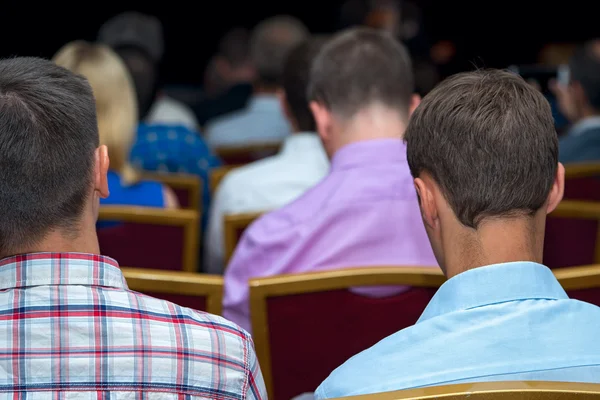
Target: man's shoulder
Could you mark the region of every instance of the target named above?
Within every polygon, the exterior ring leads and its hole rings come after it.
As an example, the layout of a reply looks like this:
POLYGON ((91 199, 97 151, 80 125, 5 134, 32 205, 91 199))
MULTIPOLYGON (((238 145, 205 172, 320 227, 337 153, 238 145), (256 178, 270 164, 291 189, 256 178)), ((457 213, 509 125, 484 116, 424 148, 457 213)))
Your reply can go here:
POLYGON ((251 340, 250 335, 243 329, 236 324, 222 317, 205 312, 186 307, 181 306, 171 302, 142 294, 136 293, 138 299, 144 304, 143 311, 147 313, 149 319, 164 323, 164 327, 170 329, 168 326, 178 325, 187 331, 188 335, 187 339, 191 341, 193 345, 205 346, 209 343, 213 343, 212 340, 205 341, 208 334, 212 337, 216 334, 223 339, 227 341, 230 345, 236 342, 243 348, 247 348, 251 340))

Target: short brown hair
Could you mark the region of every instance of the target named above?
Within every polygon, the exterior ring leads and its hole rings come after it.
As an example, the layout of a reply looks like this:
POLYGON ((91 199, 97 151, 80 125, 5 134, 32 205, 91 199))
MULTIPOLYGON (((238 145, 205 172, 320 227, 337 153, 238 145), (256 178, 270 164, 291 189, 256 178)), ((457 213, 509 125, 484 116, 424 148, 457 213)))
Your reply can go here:
POLYGON ((35 245, 54 229, 64 229, 66 233, 77 234, 78 223, 90 194, 94 167, 94 153, 99 141, 96 118, 96 109, 91 87, 85 79, 47 60, 36 58, 12 58, 0 61, 0 208, 0 257, 17 254, 21 250, 35 245))
POLYGON ((488 217, 504 217, 533 214, 545 204, 555 178, 558 161, 558 142, 550 106, 541 93, 515 74, 498 70, 480 70, 474 72, 458 74, 444 81, 426 96, 412 116, 405 134, 408 162, 413 176, 418 177, 422 171, 428 172, 440 187, 458 219, 465 226, 476 228, 481 220, 488 217))
POLYGON ((313 64, 309 92, 309 100, 321 103, 333 112, 346 117, 350 117, 363 108, 373 104, 380 103, 399 110, 407 116, 411 98, 414 90, 414 80, 410 57, 405 47, 389 34, 371 28, 355 28, 338 34, 326 44, 313 64))
POLYGON ((290 110, 298 126, 301 131, 316 131, 316 125, 312 114, 309 107, 309 103, 306 96, 309 83, 311 66, 314 59, 324 44, 326 40, 314 37, 305 41, 292 50, 288 56, 284 67, 282 85, 285 92, 287 102, 290 110))
POLYGON ((262 84, 280 86, 285 61, 290 51, 296 46, 309 37, 310 33, 303 23, 295 17, 284 15, 280 15, 266 19, 260 23, 253 29, 250 40, 250 52, 251 58, 262 84))

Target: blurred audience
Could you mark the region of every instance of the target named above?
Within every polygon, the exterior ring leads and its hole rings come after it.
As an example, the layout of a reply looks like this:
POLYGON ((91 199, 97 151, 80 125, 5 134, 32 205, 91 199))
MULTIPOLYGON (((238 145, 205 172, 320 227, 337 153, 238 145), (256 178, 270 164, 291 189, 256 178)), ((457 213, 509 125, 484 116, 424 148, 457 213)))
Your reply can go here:
POLYGON ((279 154, 234 170, 225 177, 215 195, 206 240, 204 269, 210 273, 222 273, 224 268, 223 217, 228 214, 273 210, 291 202, 320 181, 328 172, 329 162, 316 131, 315 121, 311 113, 306 95, 308 87, 310 71, 312 62, 324 42, 322 39, 309 39, 292 50, 284 65, 282 82, 283 90, 279 91, 281 105, 294 133, 285 139, 283 147, 279 154))
POLYGON ((197 130, 199 126, 192 111, 182 103, 161 93, 159 85, 160 67, 164 51, 163 29, 159 20, 155 17, 136 12, 126 12, 109 19, 100 29, 98 35, 98 41, 111 47, 125 62, 133 78, 138 100, 139 120, 151 123, 157 123, 175 125, 182 125, 192 130, 197 130))
POLYGON ((290 134, 291 128, 281 108, 280 103, 276 95, 281 86, 281 78, 284 62, 290 50, 307 38, 309 33, 306 27, 296 18, 289 16, 275 16, 261 22, 253 30, 250 41, 250 57, 257 74, 253 95, 248 104, 243 110, 217 118, 208 124, 206 130, 206 137, 212 148, 225 146, 232 147, 241 146, 252 143, 279 142, 290 134))
POLYGON ((405 137, 410 168, 418 195, 423 222, 440 266, 449 279, 439 289, 415 325, 396 333, 356 356, 334 371, 315 393, 318 399, 373 393, 444 384, 488 381, 556 381, 600 383, 600 344, 597 339, 600 310, 597 306, 569 299, 550 269, 540 264, 542 260, 546 215, 554 210, 563 197, 565 169, 558 162, 558 143, 550 107, 542 94, 518 76, 509 72, 480 70, 451 77, 426 96, 411 118, 405 137))
MULTIPOLYGON (((100 144, 96 119, 96 107, 91 86, 81 77, 48 61, 34 58, 12 58, 0 61, 0 185, 0 311, 6 321, 0 325, 2 338, 0 366, 3 391, 12 395, 20 393, 37 398, 116 398, 145 396, 167 398, 200 397, 218 399, 266 399, 266 391, 251 337, 237 326, 223 318, 185 308, 129 290, 117 261, 101 255, 95 225, 99 210, 99 199, 109 195, 108 169, 110 163, 106 146, 100 144)), ((106 53, 104 47, 88 49, 97 55, 99 64, 106 53)))
MULTIPOLYGON (((367 28, 351 30, 337 35, 323 47, 312 66, 308 96, 318 132, 331 159, 329 176, 294 202, 262 217, 246 230, 225 273, 224 316, 249 330, 248 280, 257 277, 349 267, 362 267, 388 265, 435 266, 436 262, 421 221, 415 190, 406 159, 406 150, 402 137, 410 114, 419 103, 419 96, 413 94, 414 83, 410 58, 404 46, 388 34, 367 28)), ((381 295, 397 293, 404 288, 377 288, 364 294, 381 295)))
POLYGON ((600 161, 600 40, 595 40, 586 43, 575 52, 569 63, 570 82, 556 82, 553 88, 561 111, 573 125, 560 141, 560 160, 565 163, 592 161, 600 161))
POLYGON ((256 72, 250 56, 250 40, 248 32, 241 28, 235 28, 230 31, 220 40, 217 53, 209 62, 205 76, 205 90, 207 97, 193 106, 199 123, 203 126, 213 118, 239 110, 245 107, 253 92, 253 84, 256 79, 256 72))
MULTIPOLYGON (((164 49, 162 27, 157 18, 135 12, 127 12, 116 16, 104 24, 99 32, 98 41, 109 45, 121 58, 127 67, 132 77, 138 101, 138 122, 136 139, 131 150, 130 158, 133 165, 142 170, 169 173, 183 173, 199 175, 203 183, 202 198, 202 209, 208 211, 210 204, 210 192, 209 177, 211 168, 222 165, 220 160, 213 154, 197 131, 198 125, 192 112, 180 103, 159 93, 159 68, 164 49)), ((202 222, 204 227, 207 213, 203 213, 202 222)))
POLYGON ((52 60, 58 65, 86 78, 92 89, 96 104, 96 110, 100 143, 108 147, 111 160, 110 170, 108 172, 108 185, 111 196, 101 199, 101 204, 130 205, 175 208, 179 205, 177 199, 171 189, 157 182, 140 181, 140 173, 129 162, 129 153, 134 140, 137 121, 137 106, 134 88, 127 70, 120 58, 107 46, 91 44, 83 41, 76 41, 66 45, 58 51, 52 60))

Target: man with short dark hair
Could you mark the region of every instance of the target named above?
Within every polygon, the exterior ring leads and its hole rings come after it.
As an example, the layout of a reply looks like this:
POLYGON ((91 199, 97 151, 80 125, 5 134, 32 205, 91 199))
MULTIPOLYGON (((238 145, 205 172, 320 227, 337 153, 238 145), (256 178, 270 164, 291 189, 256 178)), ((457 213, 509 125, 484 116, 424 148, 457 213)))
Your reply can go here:
POLYGON ((593 161, 600 161, 600 40, 595 40, 586 43, 576 51, 569 62, 570 82, 566 85, 560 82, 553 85, 552 88, 557 98, 560 110, 573 125, 566 135, 560 139, 559 146, 560 150, 559 155, 560 160, 565 163, 593 161))
POLYGON ((210 60, 205 70, 204 91, 205 98, 193 104, 193 108, 200 125, 204 126, 207 122, 215 118, 244 108, 251 97, 253 90, 253 84, 256 79, 256 72, 250 56, 250 40, 248 32, 242 28, 234 28, 225 34, 219 43, 217 52, 210 60))
POLYGON ((296 46, 309 37, 309 32, 302 22, 292 16, 278 15, 267 19, 258 24, 252 32, 250 39, 250 58, 257 75, 257 79, 254 83, 254 94, 244 109, 230 114, 224 115, 209 122, 206 128, 206 134, 207 140, 212 147, 238 147, 253 143, 279 143, 290 134, 291 128, 280 106, 276 93, 281 87, 281 81, 284 63, 289 52, 296 46))
POLYGON ((543 95, 517 75, 502 71, 492 70, 460 74, 448 79, 427 95, 412 116, 405 135, 409 163, 418 195, 423 222, 439 264, 449 280, 441 286, 415 325, 398 332, 352 358, 332 373, 317 391, 316 397, 322 399, 453 383, 515 380, 589 382, 600 383, 600 344, 596 338, 600 329, 600 307, 570 299, 549 269, 541 265, 546 217, 561 201, 564 187, 564 168, 558 161, 558 143, 550 107, 543 95))
MULTIPOLYGON (((372 29, 355 29, 337 35, 324 46, 312 65, 308 95, 317 130, 331 161, 330 175, 291 204, 264 216, 246 230, 225 273, 224 316, 250 329, 247 279, 272 275, 344 268, 386 265, 411 265, 434 266, 435 260, 420 218, 414 187, 406 159, 406 151, 402 138, 410 113, 418 103, 418 96, 413 95, 414 86, 410 59, 405 47, 389 35, 372 29)), ((398 293, 406 288, 377 288, 365 294, 377 296, 398 293)))
POLYGON ((206 272, 222 274, 225 266, 223 236, 223 219, 225 215, 252 212, 270 211, 290 203, 319 182, 328 172, 329 162, 316 131, 315 122, 310 110, 307 95, 311 65, 323 43, 320 39, 309 39, 293 49, 285 63, 282 82, 283 89, 279 93, 282 108, 293 128, 293 132, 285 141, 279 154, 236 169, 226 175, 215 194, 206 239, 204 268, 206 272))
POLYGON ((4 339, 0 345, 0 393, 27 393, 33 397, 64 396, 75 398, 118 397, 136 397, 145 392, 177 397, 261 399, 265 397, 264 385, 250 336, 238 327, 222 318, 198 312, 130 291, 116 261, 100 255, 95 226, 99 208, 99 199, 108 196, 107 173, 109 162, 107 147, 99 145, 95 103, 91 88, 85 79, 46 60, 34 58, 14 58, 0 61, 0 266, 0 334, 4 339))

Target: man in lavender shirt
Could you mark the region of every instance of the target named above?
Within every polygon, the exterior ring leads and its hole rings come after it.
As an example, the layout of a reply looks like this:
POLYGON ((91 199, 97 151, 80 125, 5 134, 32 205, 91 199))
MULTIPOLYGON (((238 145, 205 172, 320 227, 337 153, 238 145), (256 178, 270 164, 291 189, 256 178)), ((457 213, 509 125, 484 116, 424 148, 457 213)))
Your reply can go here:
MULTIPOLYGON (((410 114, 419 103, 419 97, 413 94, 414 83, 409 55, 404 46, 383 32, 362 28, 340 33, 328 42, 313 62, 309 92, 310 107, 315 118, 318 132, 331 159, 331 171, 323 181, 292 203, 259 219, 247 229, 225 273, 224 316, 249 330, 248 280, 256 277, 344 268, 390 265, 397 266, 437 266, 424 228, 402 138, 410 114)), ((382 289, 364 294, 383 295, 398 292, 398 287, 392 292, 382 289)))

